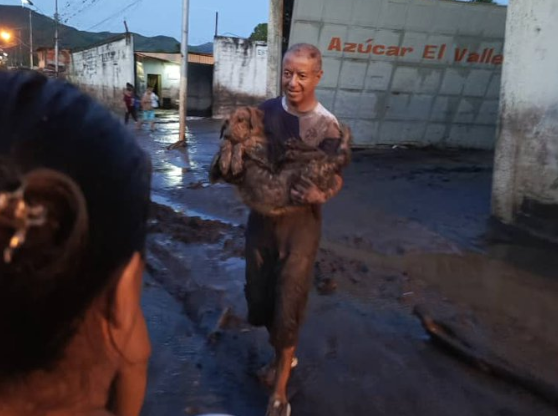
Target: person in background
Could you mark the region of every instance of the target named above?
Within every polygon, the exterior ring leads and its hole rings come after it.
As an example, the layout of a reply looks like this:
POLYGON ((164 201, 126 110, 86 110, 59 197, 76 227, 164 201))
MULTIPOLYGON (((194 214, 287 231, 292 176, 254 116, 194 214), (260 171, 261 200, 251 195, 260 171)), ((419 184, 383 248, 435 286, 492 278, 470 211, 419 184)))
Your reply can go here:
POLYGON ((137 114, 135 102, 136 98, 135 97, 133 84, 127 83, 124 92, 123 101, 124 101, 126 113, 125 114, 125 124, 128 124, 130 115, 137 124, 138 119, 137 118, 137 114))
POLYGON ((150 196, 150 160, 123 125, 102 106, 70 84, 49 79, 35 72, 0 72, 0 121, 2 128, 0 135, 0 338, 0 416, 138 416, 144 399, 150 344, 145 321, 140 305, 144 264, 144 245, 150 196))
POLYGON ((141 103, 143 114, 142 120, 138 121, 138 129, 141 129, 143 122, 150 122, 150 130, 153 131, 155 130, 155 114, 154 109, 158 107, 159 98, 153 91, 153 87, 148 87, 145 92, 141 100, 141 103))

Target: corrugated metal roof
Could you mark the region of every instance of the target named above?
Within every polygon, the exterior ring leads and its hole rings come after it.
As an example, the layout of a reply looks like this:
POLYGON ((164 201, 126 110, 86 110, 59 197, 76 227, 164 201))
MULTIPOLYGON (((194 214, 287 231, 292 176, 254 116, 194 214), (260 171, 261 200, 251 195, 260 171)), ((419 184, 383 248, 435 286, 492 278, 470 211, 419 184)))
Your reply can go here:
MULTIPOLYGON (((136 52, 136 56, 140 57, 160 60, 170 62, 177 64, 181 64, 181 55, 178 53, 165 53, 143 52, 136 52)), ((209 65, 214 65, 214 57, 210 55, 194 53, 188 53, 188 63, 197 63, 209 65)))

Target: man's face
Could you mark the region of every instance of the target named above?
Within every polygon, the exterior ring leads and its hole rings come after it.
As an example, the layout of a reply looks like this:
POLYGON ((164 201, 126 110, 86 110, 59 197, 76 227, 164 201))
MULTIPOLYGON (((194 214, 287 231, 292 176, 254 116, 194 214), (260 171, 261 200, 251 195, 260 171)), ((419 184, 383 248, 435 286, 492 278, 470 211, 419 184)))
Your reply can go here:
POLYGON ((282 84, 283 91, 288 101, 292 106, 296 107, 307 104, 315 99, 315 90, 321 78, 323 71, 317 69, 317 64, 316 60, 309 58, 306 53, 290 53, 285 56, 283 61, 282 84))

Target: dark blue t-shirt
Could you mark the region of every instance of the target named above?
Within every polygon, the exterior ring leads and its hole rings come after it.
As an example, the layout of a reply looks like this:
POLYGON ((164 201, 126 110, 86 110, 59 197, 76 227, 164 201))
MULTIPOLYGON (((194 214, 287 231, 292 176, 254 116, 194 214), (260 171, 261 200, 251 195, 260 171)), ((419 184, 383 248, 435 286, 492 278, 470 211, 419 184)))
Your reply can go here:
POLYGON ((340 139, 339 125, 337 119, 319 103, 314 109, 306 113, 295 114, 288 111, 286 101, 283 96, 263 102, 259 107, 264 113, 264 122, 265 134, 269 143, 270 159, 276 161, 283 151, 283 145, 288 139, 297 138, 303 140, 306 144, 317 147, 321 145, 324 139, 340 139))

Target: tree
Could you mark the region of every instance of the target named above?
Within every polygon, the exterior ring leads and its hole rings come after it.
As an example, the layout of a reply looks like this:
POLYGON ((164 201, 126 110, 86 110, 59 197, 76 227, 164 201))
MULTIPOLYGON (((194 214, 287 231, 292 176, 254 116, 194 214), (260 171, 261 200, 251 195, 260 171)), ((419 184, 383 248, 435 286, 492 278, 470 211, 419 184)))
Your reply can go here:
POLYGON ((267 23, 259 23, 254 29, 252 33, 249 38, 250 40, 255 41, 267 41, 268 25, 267 23))

